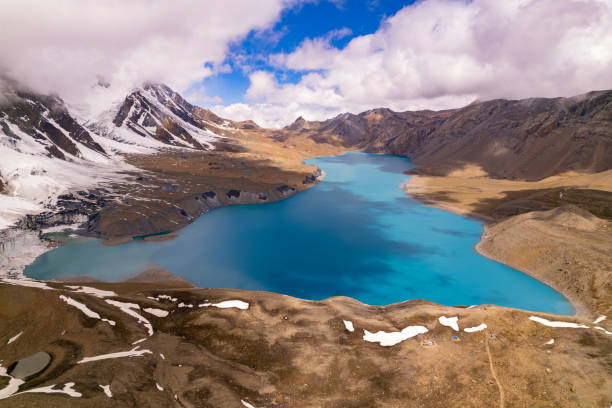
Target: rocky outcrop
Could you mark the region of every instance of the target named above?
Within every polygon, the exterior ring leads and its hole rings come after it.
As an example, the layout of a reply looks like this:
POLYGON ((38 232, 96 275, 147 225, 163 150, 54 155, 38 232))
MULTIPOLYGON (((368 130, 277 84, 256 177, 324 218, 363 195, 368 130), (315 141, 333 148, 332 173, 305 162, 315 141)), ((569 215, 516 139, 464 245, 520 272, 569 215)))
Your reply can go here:
POLYGON ((172 205, 159 208, 149 217, 139 217, 136 221, 129 223, 116 220, 110 215, 116 211, 116 207, 104 208, 90 216, 88 220, 88 233, 108 238, 131 236, 144 236, 164 232, 175 231, 187 225, 206 212, 219 207, 231 205, 258 204, 285 199, 297 193, 298 189, 285 185, 276 187, 271 187, 262 191, 245 191, 234 189, 215 191, 207 191, 202 193, 192 194, 177 200, 172 205))
POLYGON ((231 125, 234 123, 218 116, 208 109, 205 109, 197 106, 193 106, 193 112, 194 116, 200 121, 208 122, 218 126, 224 126, 231 125))
POLYGON ((318 167, 317 170, 311 174, 306 176, 302 182, 302 184, 307 185, 309 185, 314 184, 321 180, 323 173, 318 167))
POLYGON ((10 99, 10 103, 0 107, 0 128, 3 134, 14 140, 22 139, 10 128, 13 126, 43 145, 51 155, 62 160, 66 160, 66 154, 76 157, 82 157, 81 147, 86 147, 99 153, 106 154, 104 150, 98 143, 94 141, 90 133, 73 118, 61 99, 56 96, 47 96, 15 89, 10 99))
POLYGON ((66 225, 83 224, 86 231, 86 226, 90 219, 116 197, 118 197, 105 188, 93 188, 95 189, 83 190, 76 192, 63 194, 58 196, 55 204, 47 205, 46 211, 37 214, 25 215, 16 225, 18 228, 35 231, 57 226, 66 225))
POLYGON ((33 262, 40 255, 54 247, 53 243, 45 240, 41 240, 39 231, 35 231, 17 228, 11 228, 0 230, 0 278, 18 278, 23 277, 23 271, 25 267, 33 262))

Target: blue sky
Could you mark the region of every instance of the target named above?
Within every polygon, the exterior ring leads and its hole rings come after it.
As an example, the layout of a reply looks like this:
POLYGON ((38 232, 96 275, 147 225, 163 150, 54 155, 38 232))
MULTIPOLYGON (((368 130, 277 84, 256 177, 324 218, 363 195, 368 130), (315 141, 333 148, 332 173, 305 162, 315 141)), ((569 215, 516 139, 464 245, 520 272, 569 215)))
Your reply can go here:
POLYGON ((245 101, 245 93, 250 84, 248 74, 256 70, 266 70, 274 73, 279 83, 298 83, 303 73, 271 66, 267 60, 268 56, 279 53, 291 53, 307 38, 311 39, 325 36, 332 32, 342 30, 342 35, 334 36, 331 41, 332 46, 342 49, 353 37, 374 33, 379 28, 382 21, 407 5, 414 4, 414 0, 399 1, 395 0, 346 0, 341 2, 322 0, 314 3, 305 3, 283 11, 280 20, 270 29, 263 31, 251 31, 244 40, 231 44, 229 53, 225 63, 230 71, 205 78, 200 84, 194 84, 193 89, 203 85, 208 97, 220 97, 216 100, 207 99, 195 100, 201 106, 225 105, 245 101))

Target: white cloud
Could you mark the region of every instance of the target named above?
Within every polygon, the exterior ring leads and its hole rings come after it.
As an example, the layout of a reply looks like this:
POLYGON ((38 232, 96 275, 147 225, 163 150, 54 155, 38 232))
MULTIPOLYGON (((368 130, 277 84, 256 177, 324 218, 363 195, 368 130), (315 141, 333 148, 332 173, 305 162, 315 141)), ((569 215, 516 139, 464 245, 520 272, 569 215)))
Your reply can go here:
POLYGON ((297 84, 280 84, 268 73, 257 73, 250 76, 252 83, 247 96, 253 99, 249 105, 219 106, 212 108, 220 115, 244 120, 246 114, 265 126, 282 126, 301 115, 309 119, 323 119, 342 111, 358 112, 375 107, 385 106, 396 110, 417 109, 437 109, 462 106, 476 99, 568 96, 592 90, 612 88, 612 2, 608 0, 474 0, 470 2, 451 0, 424 0, 401 10, 383 22, 376 33, 354 38, 341 50, 330 45, 330 37, 306 40, 292 53, 272 56, 270 60, 274 65, 306 73, 297 84))
POLYGON ((166 1, 162 0, 65 0, 49 1, 27 0, 3 0, 0 4, 0 25, 3 33, 0 37, 0 73, 4 72, 39 92, 56 92, 71 101, 78 101, 91 94, 91 88, 100 78, 110 83, 117 93, 124 93, 127 89, 146 80, 163 81, 181 91, 217 70, 224 71, 227 67, 222 65, 229 43, 245 35, 252 29, 265 29, 277 20, 283 8, 296 2, 292 0, 235 0, 224 2, 189 0, 166 1))
POLYGON ((331 45, 332 40, 344 38, 352 33, 351 29, 345 28, 333 30, 322 37, 311 39, 305 39, 296 51, 290 54, 277 54, 270 56, 270 62, 273 66, 282 67, 295 70, 317 70, 330 65, 337 54, 338 50, 331 45))
POLYGON ((223 99, 217 95, 209 95, 204 84, 201 82, 192 85, 182 93, 182 96, 189 102, 195 105, 210 103, 223 103, 223 99))
POLYGON ((246 96, 251 99, 255 99, 266 96, 272 94, 276 91, 278 85, 276 80, 273 74, 269 72, 263 71, 256 71, 249 75, 250 85, 246 92, 246 96))

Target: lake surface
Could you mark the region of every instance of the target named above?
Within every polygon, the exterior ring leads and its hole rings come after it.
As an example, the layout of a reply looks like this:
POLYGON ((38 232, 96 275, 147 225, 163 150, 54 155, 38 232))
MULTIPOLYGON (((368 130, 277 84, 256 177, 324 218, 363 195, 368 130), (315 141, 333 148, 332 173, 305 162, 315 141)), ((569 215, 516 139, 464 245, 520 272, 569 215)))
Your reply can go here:
POLYGON ((180 231, 178 239, 162 242, 147 242, 140 240, 112 247, 101 246, 99 239, 72 243, 44 254, 25 270, 27 277, 47 279, 85 274, 108 281, 119 281, 149 268, 158 267, 182 276, 199 286, 271 291, 307 299, 318 300, 337 295, 349 296, 369 304, 387 304, 412 299, 426 299, 447 305, 495 304, 537 311, 570 314, 574 310, 563 296, 535 279, 479 255, 474 248, 482 232, 481 222, 425 206, 405 195, 399 186, 409 178, 402 172, 414 166, 408 159, 396 156, 359 153, 348 153, 340 155, 307 160, 327 173, 325 179, 315 187, 283 201, 267 204, 234 206, 215 209, 180 231))

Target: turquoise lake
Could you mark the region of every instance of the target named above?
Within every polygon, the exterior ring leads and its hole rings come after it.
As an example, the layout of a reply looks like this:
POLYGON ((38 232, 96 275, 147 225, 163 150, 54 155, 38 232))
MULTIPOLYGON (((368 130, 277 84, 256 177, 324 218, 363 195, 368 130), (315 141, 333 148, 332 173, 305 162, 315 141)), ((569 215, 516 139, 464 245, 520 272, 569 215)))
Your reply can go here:
POLYGON ((482 233, 482 223, 423 205, 405 195, 399 186, 409 178, 402 173, 413 166, 408 159, 396 156, 359 153, 348 153, 340 155, 307 160, 325 170, 326 178, 315 187, 283 201, 258 205, 246 205, 218 208, 202 216, 181 231, 176 239, 158 243, 139 240, 106 248, 98 239, 72 243, 43 254, 24 271, 27 276, 39 279, 51 279, 65 276, 88 275, 108 281, 119 281, 149 268, 158 267, 182 276, 199 286, 271 291, 306 299, 318 300, 339 295, 352 297, 369 304, 382 305, 413 299, 426 299, 446 305, 496 304, 536 311, 571 314, 574 309, 561 294, 529 276, 479 255, 474 248, 482 233))

